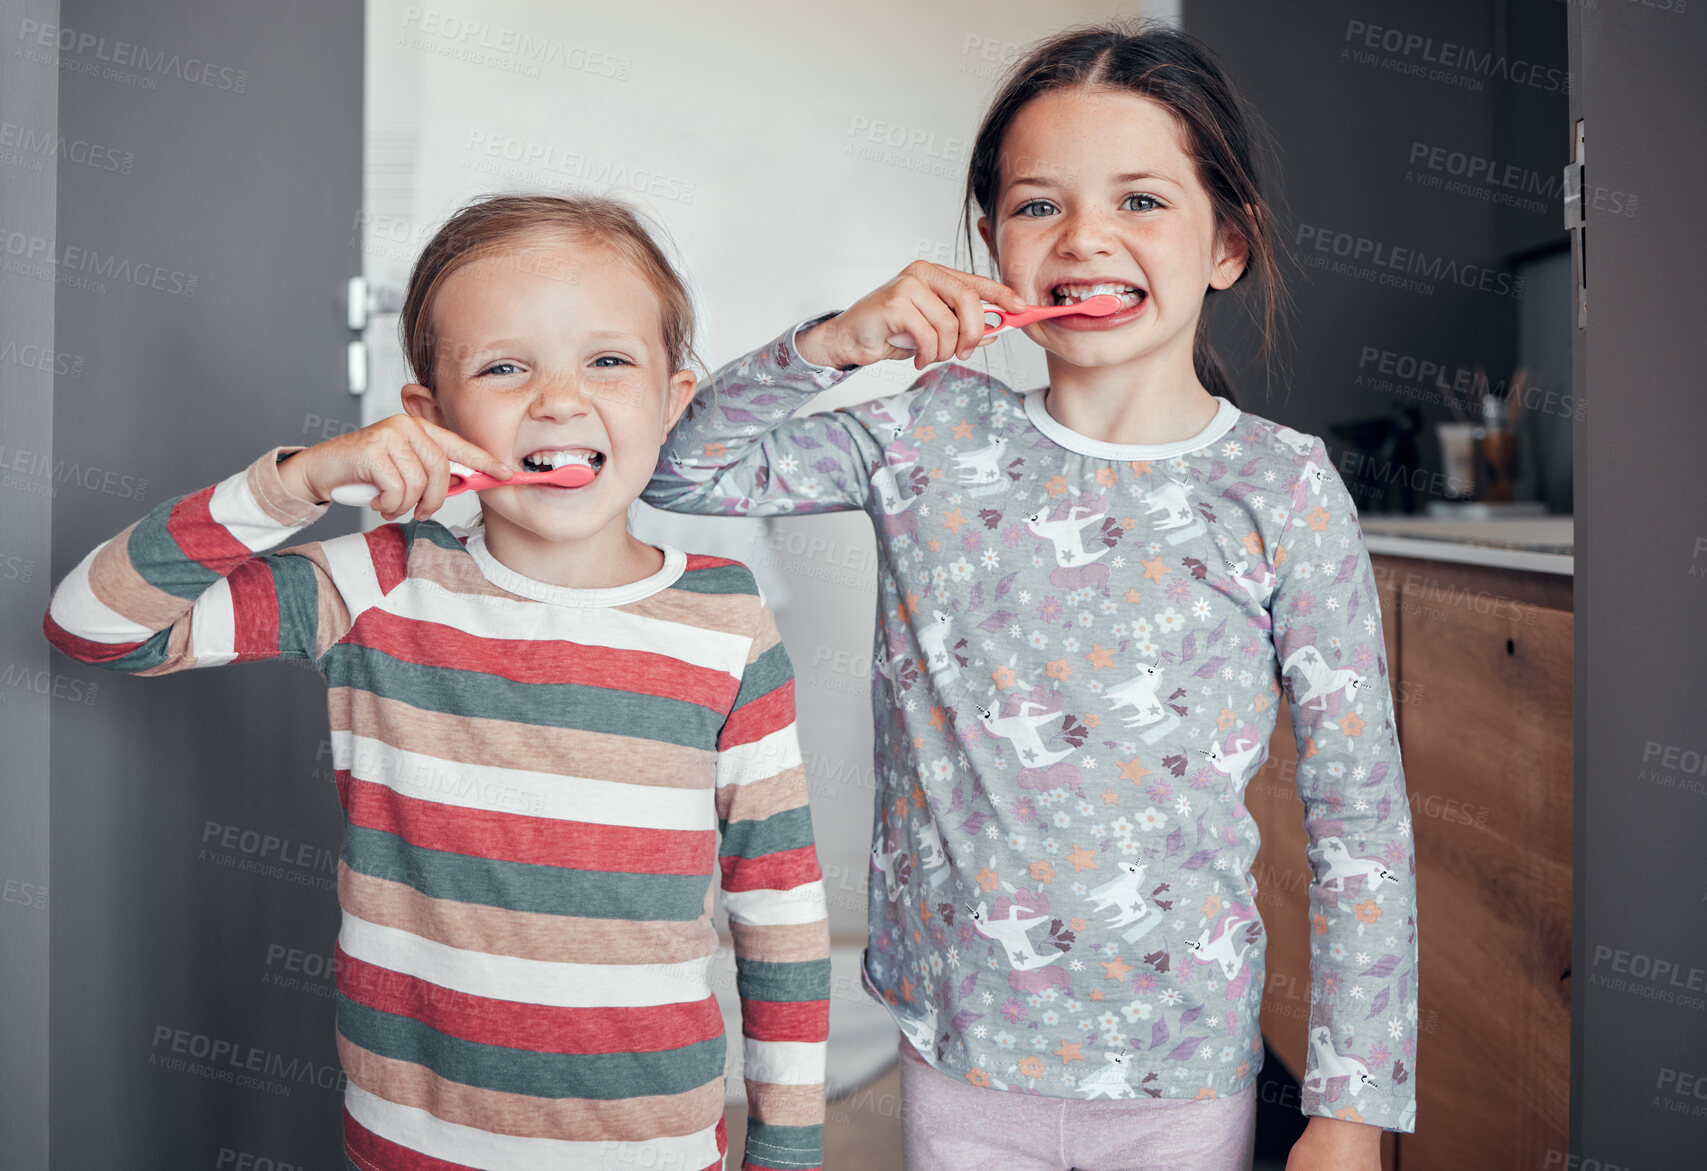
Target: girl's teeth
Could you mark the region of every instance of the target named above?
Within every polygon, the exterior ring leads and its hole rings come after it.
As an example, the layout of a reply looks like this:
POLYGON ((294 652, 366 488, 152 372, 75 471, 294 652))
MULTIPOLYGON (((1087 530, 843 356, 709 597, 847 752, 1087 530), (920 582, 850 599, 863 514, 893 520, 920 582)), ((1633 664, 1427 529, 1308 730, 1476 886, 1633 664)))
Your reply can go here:
POLYGON ((523 458, 524 469, 531 471, 549 471, 571 463, 577 463, 590 466, 596 471, 604 460, 600 453, 582 450, 541 451, 523 458))
POLYGON ((1133 304, 1143 295, 1143 291, 1131 286, 1108 283, 1102 283, 1097 285, 1082 287, 1058 287, 1055 291, 1055 303, 1059 305, 1080 303, 1095 296, 1105 294, 1115 294, 1121 296, 1123 300, 1133 304))

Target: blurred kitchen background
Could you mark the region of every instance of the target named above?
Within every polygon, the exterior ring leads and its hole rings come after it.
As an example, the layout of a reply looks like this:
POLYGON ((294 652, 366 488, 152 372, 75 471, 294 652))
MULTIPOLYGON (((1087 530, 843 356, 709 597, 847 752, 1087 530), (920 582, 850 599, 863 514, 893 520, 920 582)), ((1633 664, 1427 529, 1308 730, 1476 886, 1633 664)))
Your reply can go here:
MULTIPOLYGON (((1262 371, 1248 364, 1241 382, 1254 408, 1324 437, 1364 513, 1433 513, 1450 516, 1571 511, 1571 250, 1563 216, 1563 169, 1571 158, 1565 16, 1559 3, 1542 0, 1461 0, 1427 7, 1316 3, 1279 8, 1247 0, 1187 0, 1183 24, 1211 45, 1271 128, 1279 148, 1285 207, 1279 212, 1296 260, 1293 378, 1275 399, 1261 396, 1262 371)), ((1231 354, 1247 351, 1250 332, 1229 319, 1221 331, 1231 354)), ((1634 215, 1636 200, 1620 193, 1619 205, 1634 215)))

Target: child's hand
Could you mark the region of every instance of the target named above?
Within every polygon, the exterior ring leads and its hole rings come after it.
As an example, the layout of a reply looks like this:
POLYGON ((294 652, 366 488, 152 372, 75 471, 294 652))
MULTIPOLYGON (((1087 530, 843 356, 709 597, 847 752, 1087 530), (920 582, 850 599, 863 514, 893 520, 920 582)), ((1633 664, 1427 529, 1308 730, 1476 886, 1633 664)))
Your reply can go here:
POLYGON ((1382 1171, 1381 1128, 1366 1124, 1321 1116, 1311 1116, 1303 1133, 1290 1149, 1285 1171, 1382 1171))
POLYGON ((1025 308, 1024 302, 1008 287, 990 279, 920 260, 909 264, 897 277, 856 302, 846 311, 799 334, 796 339, 801 355, 816 364, 840 368, 894 358, 913 358, 916 369, 954 356, 964 361, 985 339, 983 300, 1012 312, 1025 308), (917 343, 916 351, 889 344, 889 337, 906 334, 917 343))
POLYGON ((450 482, 450 459, 505 480, 519 470, 449 430, 424 419, 405 414, 391 416, 365 428, 328 440, 288 456, 277 468, 285 484, 295 495, 319 502, 329 501, 332 490, 343 484, 368 483, 379 489, 370 506, 391 522, 414 507, 416 519, 426 519, 443 504, 450 482))

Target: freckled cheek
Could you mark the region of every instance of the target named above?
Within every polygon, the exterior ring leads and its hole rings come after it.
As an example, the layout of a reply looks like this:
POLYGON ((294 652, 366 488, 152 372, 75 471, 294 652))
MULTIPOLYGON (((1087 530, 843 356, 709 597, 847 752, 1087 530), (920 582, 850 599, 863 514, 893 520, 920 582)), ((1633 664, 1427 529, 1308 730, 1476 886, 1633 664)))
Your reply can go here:
MULTIPOLYGON (((632 401, 620 404, 607 403, 601 411, 601 419, 611 448, 610 454, 615 462, 624 463, 637 458, 645 461, 648 450, 660 448, 664 432, 664 414, 662 404, 641 393, 632 401)), ((656 462, 655 449, 650 463, 656 462)))
POLYGON ((1040 231, 1034 230, 1028 231, 1022 227, 1007 227, 996 234, 997 246, 1005 267, 1014 270, 1014 275, 1030 275, 1034 273, 1040 260, 1048 251, 1048 243, 1040 231))
POLYGON ((489 399, 479 402, 453 401, 441 392, 440 401, 446 424, 453 430, 472 441, 479 442, 478 435, 490 441, 512 442, 525 414, 521 407, 498 400, 489 399))
POLYGON ((643 417, 651 407, 657 407, 661 399, 660 393, 645 384, 623 383, 612 383, 589 390, 589 397, 599 405, 600 413, 608 419, 616 420, 643 417))

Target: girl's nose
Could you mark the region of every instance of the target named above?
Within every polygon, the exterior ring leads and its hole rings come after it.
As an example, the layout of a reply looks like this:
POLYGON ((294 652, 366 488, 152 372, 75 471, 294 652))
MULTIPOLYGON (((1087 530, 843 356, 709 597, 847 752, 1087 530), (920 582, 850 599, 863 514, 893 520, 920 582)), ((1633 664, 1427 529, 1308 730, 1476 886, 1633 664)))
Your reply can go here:
POLYGON ((1086 209, 1067 214, 1064 218, 1058 248, 1063 254, 1082 259, 1111 253, 1113 237, 1112 227, 1107 218, 1094 210, 1086 209))
POLYGON ((590 401, 578 378, 571 376, 558 376, 542 380, 530 406, 530 414, 536 418, 556 420, 570 418, 587 413, 590 408, 590 401))

